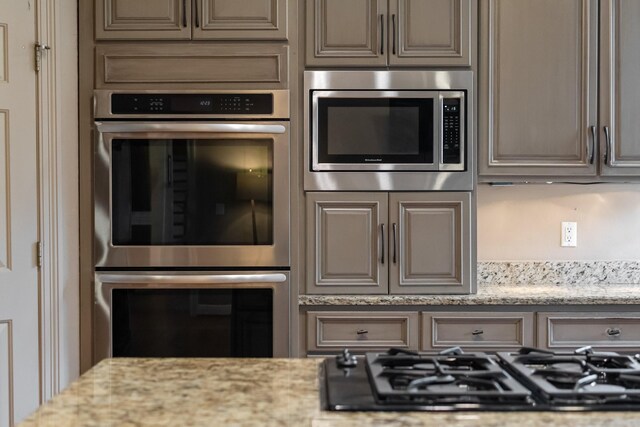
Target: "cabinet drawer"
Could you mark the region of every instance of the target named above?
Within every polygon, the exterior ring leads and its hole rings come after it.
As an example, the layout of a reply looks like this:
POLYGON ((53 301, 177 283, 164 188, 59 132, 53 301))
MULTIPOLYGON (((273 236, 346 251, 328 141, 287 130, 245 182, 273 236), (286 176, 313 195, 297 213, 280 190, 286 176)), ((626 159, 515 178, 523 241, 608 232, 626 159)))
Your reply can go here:
POLYGON ((476 348, 495 350, 514 348, 534 345, 533 320, 533 313, 506 312, 502 313, 476 313, 462 314, 458 312, 427 313, 422 312, 422 350, 433 350, 456 346, 460 346, 464 349, 476 348))
POLYGON ((586 314, 578 313, 567 314, 563 313, 538 313, 538 346, 551 349, 562 348, 573 349, 587 345, 602 348, 618 349, 625 348, 636 350, 640 347, 640 313, 590 313, 586 314))
POLYGON ((283 45, 233 44, 214 43, 204 44, 151 43, 128 43, 126 44, 102 44, 96 47, 96 88, 137 88, 135 89, 200 86, 204 84, 212 88, 228 88, 230 83, 239 88, 288 88, 288 47, 283 45))
POLYGON ((381 312, 308 312, 307 317, 307 351, 314 351, 338 350, 346 347, 354 350, 361 349, 388 349, 389 347, 408 348, 416 350, 418 346, 418 313, 404 312, 385 313, 381 312))

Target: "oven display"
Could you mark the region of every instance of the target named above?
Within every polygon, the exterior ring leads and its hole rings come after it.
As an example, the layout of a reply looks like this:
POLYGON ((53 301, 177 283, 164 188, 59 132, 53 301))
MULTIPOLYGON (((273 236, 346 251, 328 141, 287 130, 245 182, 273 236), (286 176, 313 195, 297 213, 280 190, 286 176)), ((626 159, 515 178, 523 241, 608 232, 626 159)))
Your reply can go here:
POLYGON ((191 114, 230 115, 258 115, 273 114, 273 94, 183 94, 130 94, 114 93, 112 97, 112 114, 128 114, 132 115, 139 114, 191 114))

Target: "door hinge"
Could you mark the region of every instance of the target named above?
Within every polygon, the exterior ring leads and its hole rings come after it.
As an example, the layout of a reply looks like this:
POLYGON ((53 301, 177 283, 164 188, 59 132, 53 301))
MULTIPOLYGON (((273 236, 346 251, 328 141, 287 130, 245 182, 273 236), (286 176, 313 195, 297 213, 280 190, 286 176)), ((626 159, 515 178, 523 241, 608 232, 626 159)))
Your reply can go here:
POLYGON ((36 244, 37 252, 37 267, 40 268, 42 267, 43 253, 43 246, 41 242, 39 240, 36 244))
POLYGON ((43 51, 46 51, 51 49, 49 45, 44 44, 36 43, 34 47, 35 61, 35 72, 39 72, 41 68, 42 55, 43 51))

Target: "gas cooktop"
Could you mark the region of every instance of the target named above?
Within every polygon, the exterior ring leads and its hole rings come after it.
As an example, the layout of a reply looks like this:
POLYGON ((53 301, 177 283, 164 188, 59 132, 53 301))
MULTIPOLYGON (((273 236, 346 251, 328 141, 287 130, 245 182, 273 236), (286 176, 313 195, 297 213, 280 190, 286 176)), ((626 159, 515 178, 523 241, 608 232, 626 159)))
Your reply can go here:
POLYGON ((338 411, 509 411, 515 410, 578 411, 619 411, 640 410, 640 355, 622 354, 611 352, 594 352, 589 346, 570 352, 555 352, 525 347, 515 352, 502 352, 494 355, 480 352, 466 353, 457 347, 438 353, 417 353, 393 348, 384 353, 368 353, 362 358, 357 358, 346 350, 338 357, 324 361, 325 385, 322 395, 326 409, 338 411))

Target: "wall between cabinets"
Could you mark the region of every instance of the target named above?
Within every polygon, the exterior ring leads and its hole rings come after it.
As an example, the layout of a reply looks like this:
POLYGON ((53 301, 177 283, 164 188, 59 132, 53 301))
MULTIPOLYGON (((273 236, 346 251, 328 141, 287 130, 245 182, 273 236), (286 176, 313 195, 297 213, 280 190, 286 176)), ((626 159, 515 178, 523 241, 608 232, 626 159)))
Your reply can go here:
POLYGON ((595 184, 589 185, 549 184, 532 184, 507 187, 492 187, 480 184, 477 191, 478 223, 478 261, 525 261, 604 260, 640 260, 640 184, 595 184), (578 247, 566 248, 560 246, 561 221, 574 221, 578 223, 578 247))

